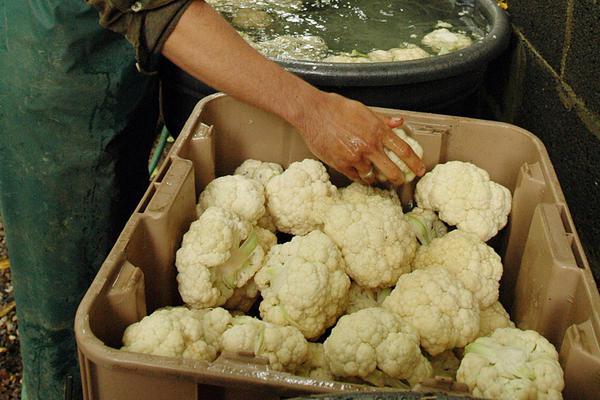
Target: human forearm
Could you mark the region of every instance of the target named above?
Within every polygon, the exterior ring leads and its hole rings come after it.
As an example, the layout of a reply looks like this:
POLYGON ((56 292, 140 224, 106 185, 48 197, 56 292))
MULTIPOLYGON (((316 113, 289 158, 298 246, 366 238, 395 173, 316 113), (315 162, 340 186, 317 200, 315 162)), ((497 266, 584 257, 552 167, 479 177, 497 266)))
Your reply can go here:
POLYGON ((323 97, 323 93, 259 54, 215 11, 203 1, 194 1, 181 18, 175 30, 167 40, 162 53, 173 62, 196 78, 215 88, 243 101, 278 115, 298 127, 303 125, 303 114, 306 104, 317 102, 323 97))

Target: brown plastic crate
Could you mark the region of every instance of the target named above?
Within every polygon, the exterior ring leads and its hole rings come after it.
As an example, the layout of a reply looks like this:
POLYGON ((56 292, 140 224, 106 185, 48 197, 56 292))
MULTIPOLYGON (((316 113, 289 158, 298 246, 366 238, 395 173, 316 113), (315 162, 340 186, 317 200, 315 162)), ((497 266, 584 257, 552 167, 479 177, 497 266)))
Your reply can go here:
MULTIPOLYGON (((214 95, 203 100, 196 107, 158 174, 126 226, 80 305, 75 324, 85 399, 89 400, 122 399, 269 399, 304 394, 366 389, 360 386, 319 382, 269 370, 262 360, 224 354, 213 363, 129 353, 118 350, 124 328, 161 306, 181 304, 175 278, 174 258, 183 234, 195 217, 195 202, 202 188, 216 176, 231 174, 236 166, 249 157, 285 165, 312 155, 293 128, 279 118, 222 95, 214 95)), ((501 288, 501 299, 519 328, 538 330, 559 349, 566 382, 564 396, 568 399, 595 399, 600 395, 600 297, 555 173, 543 144, 531 133, 509 124, 438 115, 379 109, 383 114, 404 116, 411 134, 424 146, 426 167, 450 160, 469 161, 488 171, 493 179, 509 188, 513 194, 513 209, 508 225, 493 243, 502 256, 505 268, 501 288)), ((401 195, 408 199, 411 188, 407 186, 401 195)), ((339 175, 333 174, 334 183, 343 184, 339 175)))

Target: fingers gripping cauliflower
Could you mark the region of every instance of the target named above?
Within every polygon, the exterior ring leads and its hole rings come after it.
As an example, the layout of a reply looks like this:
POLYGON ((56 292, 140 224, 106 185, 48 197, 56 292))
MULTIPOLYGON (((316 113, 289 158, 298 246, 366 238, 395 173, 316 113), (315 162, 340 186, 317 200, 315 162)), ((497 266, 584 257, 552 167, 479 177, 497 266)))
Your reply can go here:
MULTIPOLYGON (((234 172, 235 175, 241 175, 251 179, 257 180, 259 182, 265 187, 268 181, 273 177, 282 173, 283 173, 283 168, 279 164, 261 161, 252 159, 248 159, 241 164, 234 172)), ((263 215, 258 221, 258 226, 269 230, 273 232, 277 230, 268 208, 263 215)))
POLYGON ((341 249, 346 265, 346 273, 362 287, 374 289, 394 286, 399 276, 410 271, 410 264, 416 252, 417 242, 409 224, 404 217, 400 203, 395 196, 387 197, 389 192, 369 189, 363 193, 360 185, 356 183, 341 191, 341 199, 330 206, 324 218, 324 230, 341 249))
POLYGON ((452 161, 444 164, 439 164, 430 172, 423 176, 416 186, 415 199, 420 208, 432 210, 438 212, 441 220, 462 230, 476 235, 483 241, 487 241, 493 237, 506 225, 508 215, 511 209, 511 194, 508 189, 490 180, 489 174, 481 168, 469 163, 458 161, 452 161))
POLYGON ((123 336, 123 346, 120 350, 164 356, 188 358, 198 360, 212 361, 216 358, 221 346, 221 336, 231 325, 231 315, 223 308, 196 310, 191 310, 185 307, 166 307, 157 310, 150 315, 127 327, 123 336))
POLYGON ((222 305, 233 295, 234 289, 244 286, 254 275, 262 265, 265 257, 265 249, 273 242, 274 234, 257 227, 252 228, 249 223, 239 218, 236 214, 221 208, 211 207, 204 212, 197 221, 192 223, 188 232, 184 235, 181 247, 176 254, 177 279, 179 286, 179 291, 184 302, 195 308, 203 308, 222 305))
POLYGON ((413 262, 413 269, 424 269, 432 267, 442 267, 449 271, 452 275, 462 282, 465 287, 473 293, 481 308, 489 307, 499 299, 499 283, 503 270, 500 256, 490 247, 473 235, 459 230, 455 230, 440 238, 433 240, 429 245, 420 247, 413 262))
POLYGON ((515 326, 511 320, 509 315, 500 302, 497 301, 490 306, 480 311, 480 327, 478 337, 486 336, 495 331, 496 329, 509 327, 514 328, 515 326))
POLYGON ((233 319, 233 326, 223 333, 222 344, 223 351, 253 353, 258 356, 267 358, 271 367, 275 370, 293 372, 307 359, 307 342, 301 333, 296 328, 289 326, 281 326, 262 321, 248 316, 240 316, 233 319))
POLYGON ((333 374, 340 377, 358 377, 367 381, 380 381, 379 377, 382 373, 392 378, 408 380, 412 385, 431 375, 432 371, 430 364, 422 354, 419 345, 419 337, 415 330, 409 325, 387 310, 378 307, 365 309, 352 314, 343 316, 334 328, 324 344, 325 357, 333 374))
POLYGON ((200 195, 199 201, 197 207, 197 213, 199 217, 204 211, 210 207, 219 207, 230 211, 236 214, 241 218, 255 225, 265 212, 265 201, 264 188, 258 181, 239 175, 227 175, 215 179, 209 183, 200 195))
POLYGON ((273 217, 276 226, 279 231, 295 235, 304 235, 314 230, 321 228, 324 208, 331 198, 337 194, 336 186, 332 185, 325 167, 321 162, 309 158, 299 162, 292 163, 282 174, 275 176, 267 182, 266 188, 268 209, 273 217))
POLYGON ((476 396, 501 400, 508 399, 562 399, 562 391, 564 387, 564 381, 563 372, 558 361, 558 354, 552 344, 535 331, 524 331, 514 328, 502 328, 496 330, 489 336, 479 338, 465 348, 465 354, 457 373, 457 381, 467 384, 472 392, 476 396))
MULTIPOLYGON (((397 165, 399 169, 403 172, 405 179, 406 183, 410 182, 415 179, 416 176, 412 170, 392 151, 384 147, 384 152, 393 163, 397 165)), ((417 141, 413 138, 407 135, 405 131, 401 128, 396 128, 392 130, 397 136, 408 144, 419 158, 423 158, 423 149, 417 141)), ((384 176, 380 179, 386 180, 384 176)))
POLYGON ((291 325, 296 327, 309 339, 317 338, 329 327, 333 325, 338 317, 345 309, 350 280, 344 271, 344 262, 340 252, 330 238, 320 231, 314 231, 305 236, 296 236, 290 242, 273 247, 269 253, 265 265, 256 275, 255 280, 261 292, 263 299, 260 305, 260 314, 264 320, 280 325, 291 325))
POLYGON ((404 216, 410 224, 421 245, 428 245, 433 239, 441 237, 448 233, 448 229, 446 226, 433 211, 416 207, 404 216))
POLYGON ((421 338, 421 346, 431 355, 436 355, 444 351, 457 347, 463 347, 475 338, 479 329, 479 306, 472 294, 455 278, 445 268, 433 267, 401 276, 392 292, 383 302, 383 307, 391 311, 415 327, 421 338))

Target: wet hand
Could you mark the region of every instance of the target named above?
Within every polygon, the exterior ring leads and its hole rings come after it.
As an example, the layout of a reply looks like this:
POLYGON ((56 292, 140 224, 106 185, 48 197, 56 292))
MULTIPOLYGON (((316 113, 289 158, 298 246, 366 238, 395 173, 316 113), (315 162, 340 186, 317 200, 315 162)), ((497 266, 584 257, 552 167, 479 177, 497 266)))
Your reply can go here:
POLYGON ((354 181, 370 184, 374 183, 379 171, 394 185, 404 184, 404 173, 385 155, 384 148, 393 151, 418 176, 425 174, 425 167, 422 161, 413 151, 408 144, 396 136, 391 129, 402 125, 402 119, 391 119, 378 115, 359 102, 347 99, 339 95, 322 92, 317 100, 306 106, 306 112, 298 126, 310 150, 323 161, 354 181))

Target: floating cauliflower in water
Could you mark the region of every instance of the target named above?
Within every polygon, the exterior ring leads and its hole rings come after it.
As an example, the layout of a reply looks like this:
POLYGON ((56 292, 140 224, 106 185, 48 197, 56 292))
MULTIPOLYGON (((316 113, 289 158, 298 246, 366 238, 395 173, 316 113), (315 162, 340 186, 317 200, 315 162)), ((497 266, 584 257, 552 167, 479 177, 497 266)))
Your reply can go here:
POLYGON ((344 271, 344 263, 341 253, 329 237, 320 231, 314 231, 305 236, 296 236, 290 242, 273 247, 269 253, 264 267, 257 273, 255 280, 261 292, 263 299, 260 305, 260 313, 263 320, 282 325, 291 325, 296 327, 309 339, 317 338, 329 327, 333 325, 346 307, 347 295, 350 285, 350 280, 344 271))
POLYGON ((506 225, 511 208, 512 197, 508 189, 490 180, 489 174, 484 170, 470 163, 458 161, 451 161, 444 164, 440 164, 420 179, 416 186, 415 197, 417 203, 420 208, 432 210, 438 213, 440 219, 450 225, 456 226, 460 230, 475 234, 483 241, 487 241, 493 237, 506 225))
POLYGON ((535 399, 562 399, 562 391, 564 387, 564 381, 563 372, 558 360, 558 354, 554 346, 538 333, 530 330, 524 331, 514 328, 502 328, 496 330, 489 336, 479 338, 465 348, 465 353, 457 373, 457 381, 466 384, 475 396, 499 400, 518 399, 526 400, 535 399))
POLYGON ((302 60, 317 61, 324 58, 328 50, 328 46, 321 37, 308 35, 301 36, 289 35, 282 35, 270 40, 262 41, 257 43, 260 52, 264 55, 268 57, 283 59, 302 60))
POLYGON ((127 327, 123 335, 123 346, 121 350, 125 351, 163 356, 188 358, 197 360, 212 361, 216 358, 221 346, 221 336, 231 325, 231 315, 223 308, 196 310, 191 310, 185 307, 165 307, 155 311, 141 320, 127 327))
POLYGON ((423 37, 422 43, 427 46, 440 55, 455 51, 460 50, 469 46, 473 43, 472 39, 464 34, 452 32, 445 28, 441 28, 433 31, 423 37))
POLYGON ((236 27, 242 29, 263 29, 267 28, 272 25, 274 21, 272 17, 266 12, 261 10, 257 10, 248 8, 243 8, 236 11, 235 12, 232 20, 232 24, 236 27))

